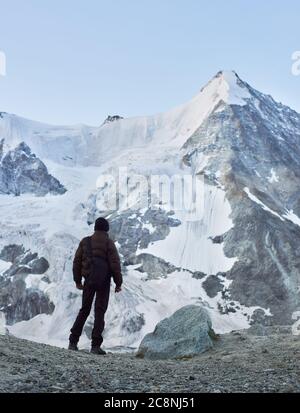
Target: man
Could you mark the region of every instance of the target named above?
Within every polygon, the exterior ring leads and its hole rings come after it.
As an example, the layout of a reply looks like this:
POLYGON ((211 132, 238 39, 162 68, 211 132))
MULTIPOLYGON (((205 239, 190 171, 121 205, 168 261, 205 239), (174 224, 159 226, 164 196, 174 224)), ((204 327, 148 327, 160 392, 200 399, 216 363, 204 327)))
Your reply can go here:
POLYGON ((111 275, 116 285, 115 290, 116 294, 121 291, 122 279, 120 260, 118 252, 114 242, 108 237, 109 225, 107 220, 103 218, 98 218, 95 223, 95 233, 90 237, 84 238, 80 243, 75 255, 73 263, 73 275, 77 290, 83 290, 82 307, 71 330, 71 334, 69 338, 69 350, 78 350, 77 345, 85 323, 90 313, 95 295, 96 296, 95 307, 95 316, 94 327, 92 333, 92 343, 91 352, 100 355, 106 355, 105 351, 100 348, 103 341, 102 334, 105 326, 104 317, 108 306, 111 280, 111 275), (86 279, 83 286, 82 282, 82 278, 86 279))

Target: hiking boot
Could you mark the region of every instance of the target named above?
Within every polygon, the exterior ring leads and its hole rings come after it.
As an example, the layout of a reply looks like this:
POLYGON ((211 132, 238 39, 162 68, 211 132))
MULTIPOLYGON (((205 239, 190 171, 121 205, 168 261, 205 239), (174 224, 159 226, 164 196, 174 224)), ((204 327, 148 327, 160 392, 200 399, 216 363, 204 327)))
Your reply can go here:
POLYGON ((93 354, 100 355, 106 355, 106 352, 99 347, 92 347, 91 349, 91 353, 93 354))
POLYGON ((71 343, 70 341, 69 345, 68 350, 77 351, 78 351, 78 348, 76 343, 71 343))

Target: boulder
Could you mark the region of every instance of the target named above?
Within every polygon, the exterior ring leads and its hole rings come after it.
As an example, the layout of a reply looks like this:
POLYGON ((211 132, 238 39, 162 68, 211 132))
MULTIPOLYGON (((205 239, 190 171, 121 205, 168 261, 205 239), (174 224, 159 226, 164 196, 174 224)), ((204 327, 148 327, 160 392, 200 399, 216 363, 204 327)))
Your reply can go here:
POLYGON ((141 343, 136 356, 141 358, 156 359, 174 359, 197 356, 213 347, 213 338, 216 336, 212 328, 212 324, 209 314, 202 306, 190 305, 177 310, 171 317, 165 319, 158 323, 153 332, 145 336, 141 343))

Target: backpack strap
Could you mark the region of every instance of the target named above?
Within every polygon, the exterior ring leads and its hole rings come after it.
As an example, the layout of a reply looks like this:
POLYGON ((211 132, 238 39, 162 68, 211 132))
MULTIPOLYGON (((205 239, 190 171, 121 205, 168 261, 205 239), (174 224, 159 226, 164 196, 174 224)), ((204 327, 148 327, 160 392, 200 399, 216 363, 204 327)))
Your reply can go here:
POLYGON ((106 254, 108 260, 108 258, 109 244, 110 240, 108 236, 107 238, 106 247, 106 254))
POLYGON ((111 269, 108 257, 109 251, 109 247, 110 239, 111 238, 107 237, 106 250, 106 259, 108 264, 109 272, 110 273, 112 272, 111 269))
POLYGON ((91 237, 87 237, 86 239, 87 251, 88 256, 90 259, 93 264, 93 257, 92 248, 91 237))

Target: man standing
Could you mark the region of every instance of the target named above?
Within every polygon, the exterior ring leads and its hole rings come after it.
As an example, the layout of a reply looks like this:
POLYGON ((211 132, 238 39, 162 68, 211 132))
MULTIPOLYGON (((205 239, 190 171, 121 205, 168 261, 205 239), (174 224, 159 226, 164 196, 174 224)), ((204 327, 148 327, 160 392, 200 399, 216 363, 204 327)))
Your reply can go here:
POLYGON ((69 350, 78 350, 77 345, 85 323, 90 313, 95 295, 95 316, 94 327, 92 333, 92 343, 91 352, 95 354, 106 355, 105 351, 100 348, 103 341, 102 334, 105 326, 104 317, 108 306, 111 280, 111 275, 116 285, 115 292, 117 293, 121 292, 122 278, 120 260, 118 252, 114 242, 108 237, 109 225, 107 220, 103 218, 98 218, 95 223, 95 233, 90 237, 86 237, 80 243, 75 255, 73 265, 73 275, 77 290, 83 290, 82 307, 71 330, 71 334, 69 338, 69 350), (85 281, 83 286, 82 282, 82 277, 85 281))

